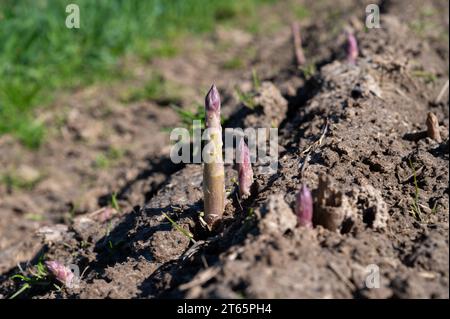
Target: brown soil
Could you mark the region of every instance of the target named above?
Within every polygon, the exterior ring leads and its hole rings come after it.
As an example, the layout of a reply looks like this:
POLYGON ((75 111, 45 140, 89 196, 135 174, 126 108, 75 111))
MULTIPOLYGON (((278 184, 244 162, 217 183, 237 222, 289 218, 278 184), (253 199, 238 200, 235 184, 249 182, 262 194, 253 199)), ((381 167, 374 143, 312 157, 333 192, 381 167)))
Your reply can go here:
MULTIPOLYGON (((0 160, 3 176, 15 176, 28 183, 26 188, 0 184, 0 296, 8 297, 20 288, 20 281, 9 278, 19 272, 18 263, 28 274, 40 258, 78 265, 84 273, 79 287, 57 290, 51 285, 33 287, 20 296, 31 298, 207 298, 449 298, 448 185, 449 174, 448 93, 437 103, 436 98, 448 78, 448 1, 382 1, 382 28, 365 31, 360 1, 341 0, 331 2, 303 1, 313 16, 301 23, 306 57, 317 71, 307 76, 295 67, 290 27, 286 22, 293 20, 285 3, 263 12, 261 17, 276 17, 283 22, 275 33, 256 35, 233 29, 219 29, 212 36, 190 41, 178 57, 153 61, 143 67, 126 60, 124 68, 132 68, 132 80, 105 86, 94 86, 60 96, 54 105, 39 114, 48 124, 51 134, 43 147, 37 152, 28 151, 7 136, 0 139, 0 160), (264 175, 255 170, 256 185, 252 197, 238 203, 232 191, 221 227, 211 234, 202 227, 199 217, 202 207, 202 173, 200 165, 175 165, 169 159, 170 143, 165 128, 179 126, 178 114, 163 101, 123 102, 123 95, 156 72, 180 88, 180 104, 187 108, 201 100, 210 83, 215 82, 221 92, 226 126, 279 126, 279 169, 274 175, 264 175), (292 208, 295 194, 303 182, 313 190, 315 201, 315 229, 298 228, 292 208), (360 56, 356 65, 348 65, 342 52, 345 39, 342 31, 345 26, 353 27, 360 46, 360 56), (252 91, 252 68, 264 82, 256 91, 255 108, 250 109, 238 101, 234 87, 252 91), (439 143, 425 136, 427 112, 436 113, 443 141, 439 143), (381 287, 373 290, 366 287, 367 265, 379 266, 381 287), (194 235, 195 244, 171 225, 162 213, 166 214, 194 235), (237 56, 242 57, 245 70, 224 68, 225 61, 237 56), (415 201, 414 170, 417 176, 419 215, 412 214, 411 206, 415 201), (111 209, 109 204, 112 193, 117 193, 120 210, 111 209), (434 14, 424 16, 418 8, 426 8, 434 14)), ((226 168, 227 189, 233 190, 234 169, 230 166, 226 168)))

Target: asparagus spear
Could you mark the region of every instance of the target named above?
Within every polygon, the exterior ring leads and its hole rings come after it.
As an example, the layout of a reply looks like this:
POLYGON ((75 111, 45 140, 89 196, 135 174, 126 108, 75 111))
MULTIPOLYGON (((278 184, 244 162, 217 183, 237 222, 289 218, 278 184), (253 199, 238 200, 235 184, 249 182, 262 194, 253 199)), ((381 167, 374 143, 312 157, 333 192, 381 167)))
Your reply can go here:
POLYGON ((204 159, 203 176, 204 207, 205 213, 205 220, 211 230, 221 219, 223 214, 225 199, 224 168, 222 152, 222 130, 220 120, 220 111, 221 105, 219 93, 215 85, 212 86, 205 98, 205 108, 206 114, 205 118, 207 133, 209 139, 208 158, 204 159))

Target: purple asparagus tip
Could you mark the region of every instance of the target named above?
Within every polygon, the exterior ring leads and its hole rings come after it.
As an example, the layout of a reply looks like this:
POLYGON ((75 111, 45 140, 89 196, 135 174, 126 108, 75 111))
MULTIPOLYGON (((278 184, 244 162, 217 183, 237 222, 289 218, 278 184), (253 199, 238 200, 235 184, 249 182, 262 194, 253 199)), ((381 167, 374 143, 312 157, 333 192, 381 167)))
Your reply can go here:
POLYGON ((215 112, 219 112, 221 107, 220 96, 218 91, 215 85, 213 84, 205 98, 205 105, 207 110, 210 111, 215 112))
POLYGON ((45 264, 48 269, 55 278, 59 281, 67 286, 71 284, 74 278, 74 275, 70 269, 62 264, 56 261, 46 261, 45 264))
POLYGON ((349 63, 354 64, 356 63, 356 60, 359 54, 358 46, 356 38, 352 32, 348 31, 347 32, 347 61, 348 59, 349 63))
POLYGON ((239 192, 241 198, 249 197, 250 193, 251 186, 253 183, 253 172, 250 159, 250 153, 248 147, 243 138, 240 141, 238 148, 239 148, 237 161, 238 167, 239 192))
POLYGON ((307 186, 303 185, 301 189, 298 193, 296 197, 296 204, 295 211, 298 218, 298 222, 299 226, 303 226, 309 228, 313 227, 312 221, 313 215, 313 201, 311 193, 307 186))

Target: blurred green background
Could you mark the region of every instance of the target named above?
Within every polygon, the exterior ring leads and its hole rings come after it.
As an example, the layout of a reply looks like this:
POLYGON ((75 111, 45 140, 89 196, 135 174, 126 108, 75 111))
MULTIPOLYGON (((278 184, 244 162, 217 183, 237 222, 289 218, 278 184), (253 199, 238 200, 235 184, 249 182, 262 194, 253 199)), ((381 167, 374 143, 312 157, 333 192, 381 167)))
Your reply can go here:
POLYGON ((199 33, 212 30, 217 23, 228 23, 237 17, 252 13, 258 5, 269 0, 83 0, 1 0, 0 5, 0 134, 11 133, 29 148, 37 148, 42 142, 45 135, 45 127, 35 119, 34 109, 38 106, 44 106, 51 102, 55 90, 71 88, 88 84, 94 81, 110 80, 121 76, 116 67, 119 57, 130 54, 144 60, 148 60, 156 56, 170 56, 177 53, 177 49, 172 44, 175 38, 188 34, 199 33), (67 14, 65 8, 70 3, 78 4, 80 11, 80 29, 68 29, 65 25, 67 14))

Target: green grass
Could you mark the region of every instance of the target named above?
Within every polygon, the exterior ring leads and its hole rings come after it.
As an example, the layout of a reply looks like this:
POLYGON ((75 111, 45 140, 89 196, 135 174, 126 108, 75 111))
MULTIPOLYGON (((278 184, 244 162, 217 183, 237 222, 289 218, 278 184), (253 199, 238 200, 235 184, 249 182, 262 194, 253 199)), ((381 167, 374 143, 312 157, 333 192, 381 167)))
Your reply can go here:
MULTIPOLYGON (((200 104, 199 103, 196 107, 195 111, 190 111, 182 108, 175 105, 172 105, 172 107, 177 113, 180 119, 182 126, 186 128, 190 131, 191 131, 193 127, 194 121, 200 121, 201 123, 200 129, 204 129, 205 127, 205 112, 204 107, 200 104)), ((221 122, 223 125, 223 118, 221 118, 221 122)))
POLYGON ((147 81, 142 88, 135 88, 128 92, 122 97, 122 101, 126 103, 139 101, 146 100, 150 100, 162 104, 180 103, 180 92, 181 88, 174 83, 170 82, 162 76, 160 74, 156 74, 147 81))
POLYGON ((240 69, 244 66, 244 62, 239 58, 237 56, 226 61, 225 62, 223 65, 224 68, 229 70, 233 70, 240 69))
POLYGON ((237 86, 235 89, 236 95, 237 95, 239 100, 244 106, 248 108, 253 109, 256 107, 255 100, 254 102, 255 93, 253 92, 245 92, 241 91, 237 86))
POLYGON ((122 74, 116 64, 119 58, 125 55, 131 55, 147 59, 157 56, 171 56, 179 52, 174 44, 175 39, 186 34, 206 32, 212 30, 218 22, 229 23, 237 16, 244 16, 254 11, 258 4, 269 0, 216 0, 212 1, 196 0, 150 0, 146 1, 136 0, 79 0, 75 1, 67 0, 2 0, 0 7, 0 134, 10 133, 17 137, 23 144, 32 148, 38 148, 45 136, 44 124, 33 114, 37 105, 46 105, 51 101, 56 90, 76 87, 100 80, 112 80, 122 74), (80 11, 80 29, 66 29, 65 24, 66 15, 65 6, 71 3, 79 4, 80 11))

